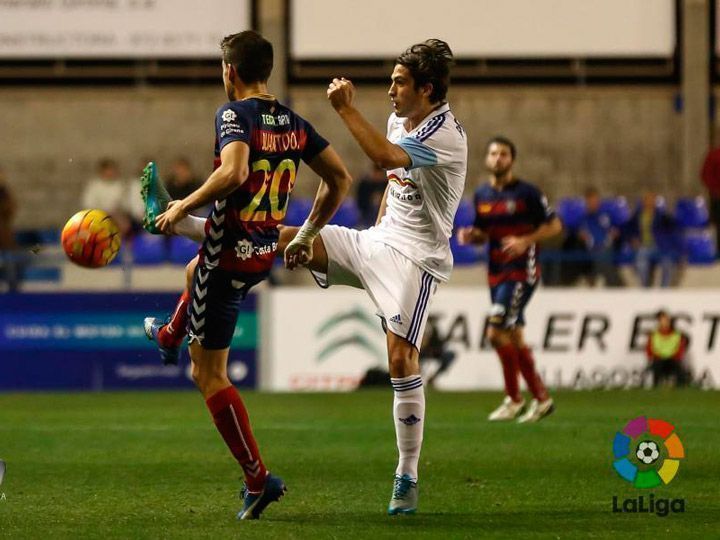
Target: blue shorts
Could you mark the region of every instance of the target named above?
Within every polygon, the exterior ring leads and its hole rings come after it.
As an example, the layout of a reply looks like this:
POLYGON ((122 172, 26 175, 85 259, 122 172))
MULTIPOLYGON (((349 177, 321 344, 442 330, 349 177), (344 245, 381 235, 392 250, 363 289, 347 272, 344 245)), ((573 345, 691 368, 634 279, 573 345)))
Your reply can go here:
POLYGON ((536 285, 523 281, 507 281, 490 288, 492 305, 490 310, 488 323, 493 326, 500 328, 508 329, 518 326, 524 326, 525 322, 524 314, 524 310, 532 295, 535 289, 536 285))
POLYGON ((188 331, 190 343, 197 341, 205 350, 218 350, 228 348, 232 340, 237 320, 240 304, 252 287, 259 282, 256 277, 251 282, 246 275, 228 272, 217 267, 209 270, 203 264, 198 264, 194 276, 191 294, 191 301, 188 307, 188 331))

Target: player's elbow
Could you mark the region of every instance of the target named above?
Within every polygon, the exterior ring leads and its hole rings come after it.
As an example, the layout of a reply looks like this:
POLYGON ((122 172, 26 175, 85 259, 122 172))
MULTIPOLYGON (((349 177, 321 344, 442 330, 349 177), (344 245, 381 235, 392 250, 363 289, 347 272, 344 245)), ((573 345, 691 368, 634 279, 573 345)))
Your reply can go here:
POLYGON ((245 165, 241 165, 229 168, 227 172, 226 178, 227 182, 230 186, 237 187, 241 185, 245 182, 249 175, 249 168, 245 165))

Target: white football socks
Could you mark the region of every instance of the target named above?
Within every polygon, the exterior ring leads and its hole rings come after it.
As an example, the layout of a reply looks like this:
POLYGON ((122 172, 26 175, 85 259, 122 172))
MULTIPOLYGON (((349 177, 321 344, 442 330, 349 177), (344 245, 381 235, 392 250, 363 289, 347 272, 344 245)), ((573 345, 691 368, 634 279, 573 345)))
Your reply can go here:
POLYGON ((195 241, 200 242, 204 241, 205 237, 205 224, 207 218, 203 218, 196 216, 188 215, 173 226, 173 233, 180 236, 183 236, 195 241))
POLYGON ((421 375, 412 375, 404 378, 391 378, 394 394, 393 412, 399 458, 396 474, 401 476, 406 473, 416 482, 418 477, 418 465, 423 437, 423 429, 425 418, 425 398, 423 384, 421 375))

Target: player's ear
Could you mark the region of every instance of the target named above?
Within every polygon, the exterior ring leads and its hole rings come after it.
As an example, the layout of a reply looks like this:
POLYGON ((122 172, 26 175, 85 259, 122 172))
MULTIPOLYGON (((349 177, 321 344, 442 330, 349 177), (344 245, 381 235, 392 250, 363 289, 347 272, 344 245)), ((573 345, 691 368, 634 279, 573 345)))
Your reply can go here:
POLYGON ((421 94, 426 97, 427 97, 430 102, 430 97, 432 94, 434 88, 432 83, 427 83, 421 87, 421 94))

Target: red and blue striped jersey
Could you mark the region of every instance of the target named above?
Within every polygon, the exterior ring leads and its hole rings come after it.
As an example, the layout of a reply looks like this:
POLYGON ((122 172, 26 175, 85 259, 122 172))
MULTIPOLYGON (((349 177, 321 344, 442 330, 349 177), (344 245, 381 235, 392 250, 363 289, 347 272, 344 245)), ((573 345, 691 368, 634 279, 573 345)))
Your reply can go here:
POLYGON ((249 146, 249 175, 245 182, 223 200, 217 201, 206 223, 206 239, 201 250, 201 260, 209 269, 218 266, 224 270, 247 274, 249 279, 263 279, 269 271, 276 255, 278 236, 277 225, 283 222, 301 160, 309 163, 329 144, 308 122, 270 96, 263 95, 225 104, 218 109, 215 120, 216 133, 215 168, 221 166, 220 153, 227 144, 238 140, 249 146))
POLYGON ((502 239, 511 236, 521 236, 531 233, 541 225, 553 219, 556 213, 549 207, 546 196, 535 186, 518 178, 498 190, 489 184, 481 186, 475 193, 475 202, 476 216, 474 225, 489 236, 489 250, 488 279, 491 287, 507 281, 526 281, 532 283, 536 282, 540 275, 540 266, 538 262, 538 247, 535 243, 523 254, 514 258, 502 251, 502 239))

